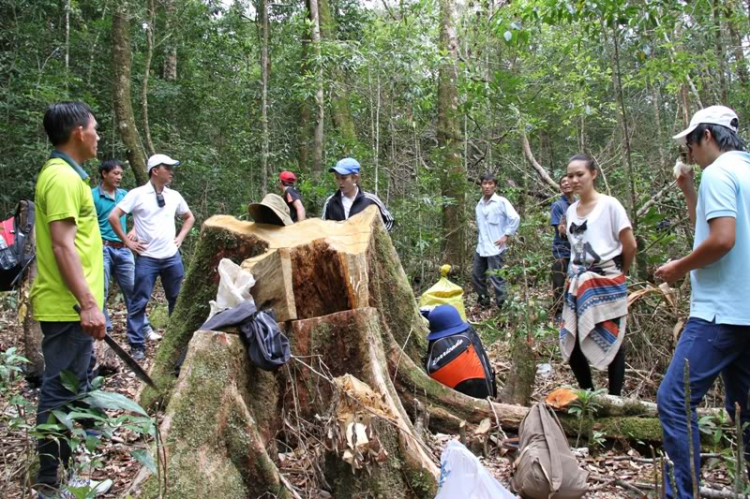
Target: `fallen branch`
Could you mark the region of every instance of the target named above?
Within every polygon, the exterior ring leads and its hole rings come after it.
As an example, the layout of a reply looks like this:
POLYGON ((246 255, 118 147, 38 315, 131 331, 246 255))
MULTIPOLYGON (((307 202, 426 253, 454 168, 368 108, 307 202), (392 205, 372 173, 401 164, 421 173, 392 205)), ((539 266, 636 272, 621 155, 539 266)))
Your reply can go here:
POLYGON ((559 192, 559 184, 553 179, 550 176, 542 165, 538 163, 531 150, 529 142, 524 131, 522 129, 522 137, 524 152, 527 158, 543 182, 554 190, 554 192, 559 192))
POLYGON ((676 184, 676 181, 673 181, 667 185, 660 190, 655 194, 639 208, 636 213, 638 217, 644 216, 648 211, 652 205, 653 205, 667 192, 676 184))

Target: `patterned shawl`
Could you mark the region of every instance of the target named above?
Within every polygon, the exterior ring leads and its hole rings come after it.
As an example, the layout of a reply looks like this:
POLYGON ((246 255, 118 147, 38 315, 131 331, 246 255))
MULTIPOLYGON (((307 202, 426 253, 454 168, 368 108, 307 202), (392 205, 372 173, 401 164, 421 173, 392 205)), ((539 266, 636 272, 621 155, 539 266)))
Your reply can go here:
POLYGON ((568 272, 569 279, 565 293, 560 336, 560 344, 565 362, 569 361, 576 342, 576 338, 580 336, 580 345, 582 352, 594 368, 600 370, 605 370, 618 352, 625 335, 627 314, 627 293, 626 278, 614 261, 610 260, 590 267, 578 265, 571 263, 568 272))

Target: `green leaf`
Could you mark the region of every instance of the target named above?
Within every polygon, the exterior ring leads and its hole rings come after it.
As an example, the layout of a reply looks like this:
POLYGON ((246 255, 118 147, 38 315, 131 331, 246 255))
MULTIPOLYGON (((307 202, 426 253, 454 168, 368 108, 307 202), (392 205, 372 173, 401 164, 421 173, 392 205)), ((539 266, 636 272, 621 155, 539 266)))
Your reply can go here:
POLYGON ((151 452, 145 449, 136 449, 131 453, 132 457, 136 459, 140 464, 147 467, 152 474, 156 474, 157 472, 156 466, 151 452))
POLYGON ((66 370, 62 370, 60 374, 61 381, 63 386, 72 393, 77 394, 79 385, 78 378, 71 372, 66 370))
POLYGON ((69 430, 73 430, 73 422, 69 415, 59 410, 53 410, 52 412, 59 422, 65 426, 69 430))
POLYGON ((103 409, 123 410, 137 413, 148 417, 147 413, 140 405, 128 398, 120 394, 97 390, 88 393, 88 396, 83 400, 95 407, 103 409))

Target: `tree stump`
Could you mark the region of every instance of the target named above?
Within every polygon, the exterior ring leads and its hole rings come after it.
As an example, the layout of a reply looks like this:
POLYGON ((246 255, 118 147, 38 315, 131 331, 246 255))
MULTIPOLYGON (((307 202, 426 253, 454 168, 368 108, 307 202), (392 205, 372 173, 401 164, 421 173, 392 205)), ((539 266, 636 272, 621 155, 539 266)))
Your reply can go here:
MULTIPOLYGON (((317 437, 317 448, 324 441, 322 472, 327 489, 336 497, 434 497, 438 475, 437 458, 424 443, 422 429, 416 430, 411 421, 426 421, 430 429, 454 433, 465 424, 475 425, 488 418, 494 423, 515 430, 528 411, 526 407, 470 398, 430 379, 421 366, 427 328, 389 236, 375 206, 343 223, 310 219, 286 228, 239 221, 230 216, 215 216, 205 222, 177 304, 151 371, 160 391, 145 389, 140 402, 146 406, 160 400, 167 408, 162 430, 167 452, 168 497, 254 497, 266 493, 285 498, 291 494, 276 465, 276 441, 294 447, 302 437, 289 437, 289 427, 324 428, 324 436, 317 437), (225 256, 253 272, 258 284, 251 290, 256 303, 274 308, 290 341, 293 356, 287 365, 271 374, 250 366, 243 344, 233 333, 200 331, 218 287, 217 265, 225 256), (187 356, 178 379, 174 376, 174 363, 187 348, 187 356)), ((655 418, 612 418, 595 422, 615 437, 639 431, 636 423, 646 422, 650 441, 655 418)), ((159 490, 154 476, 144 482, 149 498, 159 490)), ((570 431, 574 436, 581 426, 570 421, 570 431)))

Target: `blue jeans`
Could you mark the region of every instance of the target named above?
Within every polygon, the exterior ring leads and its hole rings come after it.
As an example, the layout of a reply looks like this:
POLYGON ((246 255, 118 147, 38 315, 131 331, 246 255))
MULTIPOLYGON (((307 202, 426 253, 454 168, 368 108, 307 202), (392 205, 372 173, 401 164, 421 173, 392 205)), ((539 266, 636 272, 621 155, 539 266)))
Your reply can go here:
MULTIPOLYGON (((674 465, 674 477, 678 491, 672 491, 669 478, 665 476, 664 485, 667 498, 694 498, 690 468, 690 443, 687 436, 684 389, 684 378, 685 360, 689 362, 691 401, 692 448, 698 479, 700 475, 700 440, 697 419, 696 408, 710 388, 717 376, 722 374, 725 390, 725 407, 733 420, 735 415, 735 402, 740 403, 742 424, 750 421, 750 408, 748 404, 748 392, 750 388, 750 326, 742 326, 719 324, 692 317, 688 322, 679 340, 672 360, 658 391, 657 400, 660 420, 663 428, 664 448, 674 465)), ((744 434, 746 456, 750 458, 750 428, 744 434)))
POLYGON ((128 341, 132 348, 143 349, 145 342, 144 327, 146 323, 146 307, 151 296, 157 277, 160 277, 168 303, 169 314, 171 315, 179 293, 184 271, 181 255, 178 251, 174 256, 162 259, 140 256, 135 261, 135 282, 127 322, 127 329, 128 341))
MULTIPOLYGON (((93 341, 92 337, 84 333, 79 322, 39 322, 43 333, 42 350, 45 363, 45 368, 39 398, 37 417, 37 424, 46 424, 52 410, 60 410, 66 413, 71 409, 65 405, 74 400, 75 395, 63 386, 60 376, 61 371, 69 371, 75 375, 78 380, 78 391, 86 391, 90 387, 87 373, 90 359, 92 355, 93 341)), ((58 441, 51 439, 39 439, 38 446, 40 465, 37 482, 54 486, 59 483, 57 471, 60 461, 66 468, 70 462, 71 450, 65 438, 58 441)))
POLYGON ((112 331, 112 325, 107 311, 106 300, 108 296, 110 279, 114 276, 123 295, 127 309, 130 309, 130 299, 133 294, 135 262, 132 252, 127 248, 115 248, 108 246, 103 246, 104 270, 104 294, 105 300, 104 313, 106 320, 107 331, 112 331))

